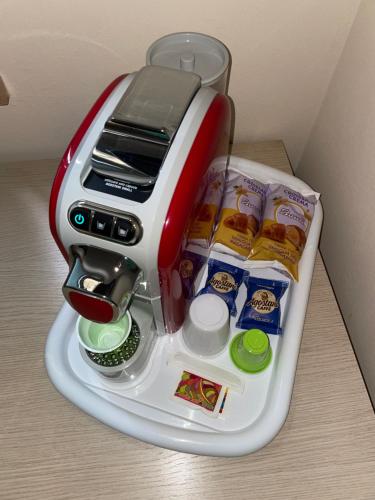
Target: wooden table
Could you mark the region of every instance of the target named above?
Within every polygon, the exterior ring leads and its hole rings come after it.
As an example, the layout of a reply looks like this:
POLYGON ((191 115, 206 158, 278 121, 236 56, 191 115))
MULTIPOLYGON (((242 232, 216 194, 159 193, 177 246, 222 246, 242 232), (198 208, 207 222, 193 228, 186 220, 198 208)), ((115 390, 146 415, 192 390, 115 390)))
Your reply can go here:
MULTIPOLYGON (((48 196, 57 161, 39 161, 0 165, 1 235, 1 259, 0 320, 1 324, 0 403, 0 499, 80 499, 217 499, 296 500, 313 499, 361 500, 375 498, 375 419, 365 387, 320 256, 317 258, 291 407, 285 426, 273 442, 255 454, 235 459, 212 458, 182 454, 154 447, 120 434, 83 413, 60 395, 50 383, 44 365, 44 347, 48 331, 63 301, 60 288, 68 270, 50 235, 48 224, 48 196)), ((233 153, 289 171, 290 167, 284 147, 279 140, 252 145, 238 145, 233 153)))

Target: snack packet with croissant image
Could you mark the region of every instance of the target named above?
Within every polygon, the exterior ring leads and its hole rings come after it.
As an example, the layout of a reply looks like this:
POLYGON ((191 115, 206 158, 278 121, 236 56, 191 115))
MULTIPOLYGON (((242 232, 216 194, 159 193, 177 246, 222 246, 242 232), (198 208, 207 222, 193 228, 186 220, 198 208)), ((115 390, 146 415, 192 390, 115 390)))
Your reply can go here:
POLYGON ((225 177, 225 170, 220 170, 213 173, 209 180, 206 191, 190 229, 188 239, 190 243, 206 248, 210 247, 209 246, 214 228, 216 222, 224 187, 225 177))
POLYGON ((254 240, 259 230, 266 191, 266 186, 260 182, 246 176, 240 172, 230 169, 228 173, 227 181, 225 187, 222 207, 217 228, 213 238, 214 245, 213 249, 221 252, 237 255, 247 258, 251 249, 254 240))
POLYGON ((285 186, 278 184, 269 184, 267 193, 262 225, 259 235, 249 255, 249 260, 262 260, 277 261, 283 265, 294 279, 298 282, 298 264, 303 252, 319 194, 312 192, 307 197, 285 186))

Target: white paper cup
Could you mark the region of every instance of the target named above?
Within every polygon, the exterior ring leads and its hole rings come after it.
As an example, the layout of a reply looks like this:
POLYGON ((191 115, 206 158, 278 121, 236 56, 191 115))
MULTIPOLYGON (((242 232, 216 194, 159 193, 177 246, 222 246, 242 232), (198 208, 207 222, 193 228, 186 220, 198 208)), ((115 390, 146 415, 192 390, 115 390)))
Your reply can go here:
POLYGON ((223 350, 228 341, 230 331, 229 328, 229 311, 226 302, 216 295, 212 294, 204 294, 195 298, 192 302, 190 307, 188 316, 183 327, 183 339, 187 347, 196 354, 204 356, 211 356, 217 354, 223 350))

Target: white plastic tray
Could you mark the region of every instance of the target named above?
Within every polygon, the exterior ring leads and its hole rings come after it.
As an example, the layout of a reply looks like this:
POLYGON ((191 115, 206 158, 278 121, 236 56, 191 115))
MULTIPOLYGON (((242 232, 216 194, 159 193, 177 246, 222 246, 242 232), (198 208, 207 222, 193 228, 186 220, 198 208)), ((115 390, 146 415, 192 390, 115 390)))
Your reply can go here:
MULTIPOLYGON (((49 334, 46 346, 46 364, 49 376, 56 387, 62 394, 83 410, 111 427, 136 438, 159 446, 190 453, 218 456, 239 456, 255 451, 264 446, 276 436, 285 421, 289 408, 308 298, 322 221, 322 208, 318 201, 305 249, 299 267, 300 281, 289 288, 289 296, 284 298, 284 332, 282 336, 270 335, 273 357, 271 364, 264 372, 252 375, 240 372, 231 362, 228 349, 215 357, 200 359, 185 348, 181 333, 157 338, 149 361, 143 373, 136 379, 125 383, 104 378, 91 369, 81 358, 75 331, 77 313, 66 303, 62 308, 49 334), (187 370, 220 383, 220 377, 211 376, 209 365, 206 372, 199 373, 193 368, 196 360, 227 371, 234 379, 239 381, 240 390, 229 389, 223 413, 216 417, 194 408, 173 396, 183 370, 187 370), (181 364, 174 361, 176 353, 185 358, 181 364), (185 360, 190 357, 193 367, 185 360)), ((238 158, 231 157, 231 165, 239 167, 255 178, 286 184, 300 192, 309 187, 299 179, 266 166, 238 158)), ((245 289, 243 284, 236 302, 240 309, 245 299, 245 289)), ((238 332, 232 319, 231 338, 238 332)))

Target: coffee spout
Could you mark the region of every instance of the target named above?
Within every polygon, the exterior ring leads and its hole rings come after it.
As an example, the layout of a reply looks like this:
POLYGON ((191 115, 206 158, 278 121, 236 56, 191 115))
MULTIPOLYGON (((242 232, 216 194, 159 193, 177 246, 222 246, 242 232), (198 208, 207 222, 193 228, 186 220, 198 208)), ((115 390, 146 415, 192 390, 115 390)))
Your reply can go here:
POLYGON ((122 317, 130 305, 132 298, 138 287, 143 277, 143 272, 133 260, 117 253, 91 246, 83 245, 72 245, 69 250, 70 270, 67 278, 63 286, 63 292, 66 299, 73 308, 81 315, 90 320, 101 323, 114 322, 122 317))

